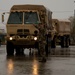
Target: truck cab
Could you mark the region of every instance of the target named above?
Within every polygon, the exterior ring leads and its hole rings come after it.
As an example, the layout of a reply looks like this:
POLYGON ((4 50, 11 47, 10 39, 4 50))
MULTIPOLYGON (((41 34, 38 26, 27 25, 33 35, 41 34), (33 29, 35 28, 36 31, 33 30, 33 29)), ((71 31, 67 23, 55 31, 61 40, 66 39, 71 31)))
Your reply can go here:
POLYGON ((7 37, 6 35, 7 44, 6 49, 7 47, 7 55, 13 55, 14 53, 14 49, 15 49, 17 54, 23 53, 23 49, 26 48, 39 48, 39 41, 43 39, 44 39, 45 42, 46 40, 46 38, 44 37, 46 34, 47 29, 51 27, 52 23, 51 21, 52 19, 52 12, 48 10, 42 5, 14 5, 10 10, 10 12, 8 20, 6 25, 7 31, 7 37))

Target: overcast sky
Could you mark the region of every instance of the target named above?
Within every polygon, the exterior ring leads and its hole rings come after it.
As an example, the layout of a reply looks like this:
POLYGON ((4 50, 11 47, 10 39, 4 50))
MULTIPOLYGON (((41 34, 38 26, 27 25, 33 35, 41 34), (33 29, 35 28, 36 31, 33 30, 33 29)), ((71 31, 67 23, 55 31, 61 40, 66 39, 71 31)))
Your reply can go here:
MULTIPOLYGON (((55 18, 61 19, 65 19, 69 18, 69 17, 74 15, 74 11, 75 5, 74 0, 0 0, 0 17, 1 15, 1 13, 4 12, 9 12, 10 8, 14 5, 19 4, 36 4, 43 5, 52 11, 53 13, 52 17, 55 18)), ((1 17, 0 19, 0 23, 1 25, 2 24, 1 21, 1 17)), ((4 26, 2 26, 0 25, 0 28, 2 27, 6 27, 4 26)))

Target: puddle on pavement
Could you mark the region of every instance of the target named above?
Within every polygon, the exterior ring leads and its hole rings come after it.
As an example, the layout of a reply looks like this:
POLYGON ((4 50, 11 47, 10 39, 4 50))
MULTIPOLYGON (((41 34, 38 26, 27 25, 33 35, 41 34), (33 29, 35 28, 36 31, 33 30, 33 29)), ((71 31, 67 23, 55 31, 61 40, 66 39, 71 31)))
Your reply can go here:
POLYGON ((30 57, 29 52, 28 50, 25 50, 25 56, 17 56, 7 57, 4 49, 3 47, 4 52, 3 50, 3 53, 1 48, 0 51, 2 54, 0 56, 0 75, 75 75, 75 57, 74 59, 75 53, 74 55, 75 51, 74 52, 75 48, 62 48, 62 49, 58 47, 59 48, 53 49, 51 50, 49 56, 47 58, 47 62, 45 63, 39 62, 39 58, 41 58, 36 55, 37 53, 36 54, 34 50, 33 53, 34 51, 33 55, 31 55, 30 57))

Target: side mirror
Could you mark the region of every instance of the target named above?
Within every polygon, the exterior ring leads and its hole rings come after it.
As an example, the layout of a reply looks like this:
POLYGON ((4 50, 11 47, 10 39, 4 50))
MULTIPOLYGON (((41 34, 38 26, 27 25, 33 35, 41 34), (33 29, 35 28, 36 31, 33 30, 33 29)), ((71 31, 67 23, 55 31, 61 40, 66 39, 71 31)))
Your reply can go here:
POLYGON ((9 14, 9 12, 8 12, 6 12, 2 13, 1 17, 2 15, 2 22, 5 22, 5 17, 6 19, 9 14), (5 14, 7 13, 7 15, 5 14))
POLYGON ((4 14, 6 13, 3 13, 2 16, 2 22, 4 22, 4 14))

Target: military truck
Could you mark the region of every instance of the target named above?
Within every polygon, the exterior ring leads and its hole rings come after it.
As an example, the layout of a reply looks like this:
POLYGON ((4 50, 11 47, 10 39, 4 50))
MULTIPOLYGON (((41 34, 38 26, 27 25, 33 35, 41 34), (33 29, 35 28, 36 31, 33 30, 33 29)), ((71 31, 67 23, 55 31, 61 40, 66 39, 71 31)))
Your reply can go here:
MULTIPOLYGON (((38 53, 42 53, 44 54, 46 53, 43 53, 47 51, 43 49, 49 49, 47 48, 48 46, 47 42, 48 44, 47 38, 48 40, 48 36, 46 38, 46 36, 49 32, 50 30, 50 34, 49 35, 51 35, 52 27, 52 11, 51 11, 47 9, 42 5, 15 5, 11 7, 8 20, 6 26, 7 30, 7 34, 6 39, 7 43, 6 45, 7 55, 13 55, 14 53, 14 49, 16 52, 16 54, 20 54, 24 53, 24 49, 27 48, 36 48, 38 49, 38 53)), ((3 15, 6 13, 3 13, 2 17, 3 17, 2 20, 3 21, 4 21, 4 17, 3 15)))
POLYGON ((70 43, 70 39, 71 29, 71 22, 69 20, 65 20, 64 18, 64 20, 58 19, 52 19, 52 23, 54 27, 54 28, 56 31, 56 35, 54 36, 56 36, 54 41, 56 45, 57 42, 62 48, 67 47, 69 47, 70 43))

